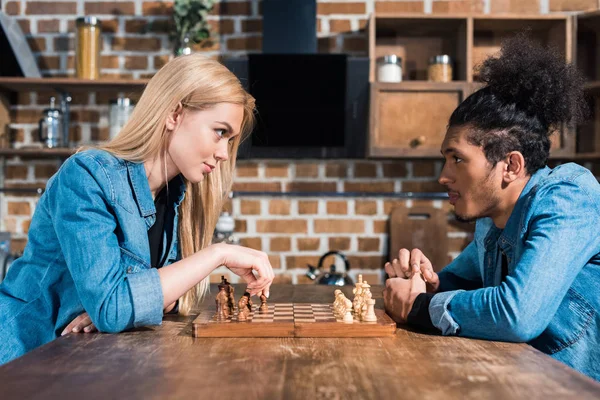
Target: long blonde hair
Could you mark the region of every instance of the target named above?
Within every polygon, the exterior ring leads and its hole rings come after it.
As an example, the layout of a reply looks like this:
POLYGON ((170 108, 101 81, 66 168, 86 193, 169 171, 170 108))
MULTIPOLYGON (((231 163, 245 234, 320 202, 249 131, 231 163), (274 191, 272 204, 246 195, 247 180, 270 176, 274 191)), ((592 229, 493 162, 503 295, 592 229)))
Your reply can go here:
MULTIPOLYGON (((157 157, 160 153, 165 151, 168 137, 165 122, 169 114, 175 111, 180 103, 184 110, 201 110, 209 108, 219 103, 229 103, 242 105, 244 109, 240 135, 236 136, 230 145, 228 161, 218 163, 216 170, 199 183, 186 182, 186 195, 180 206, 178 235, 182 257, 187 257, 210 245, 217 220, 232 185, 232 177, 236 161, 236 156, 240 141, 251 132, 255 122, 254 114, 255 106, 255 99, 245 91, 237 77, 217 61, 198 54, 191 54, 172 59, 150 79, 129 120, 117 136, 111 141, 98 147, 120 158, 134 162, 142 162, 157 157)), ((209 287, 209 279, 208 276, 179 298, 179 312, 187 316, 193 307, 204 297, 209 287)))

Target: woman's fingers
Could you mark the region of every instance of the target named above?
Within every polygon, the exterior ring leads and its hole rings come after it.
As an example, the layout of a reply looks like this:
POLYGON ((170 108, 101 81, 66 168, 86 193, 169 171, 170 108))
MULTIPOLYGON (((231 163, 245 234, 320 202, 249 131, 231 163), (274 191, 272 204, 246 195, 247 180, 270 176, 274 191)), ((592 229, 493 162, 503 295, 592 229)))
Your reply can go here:
POLYGON ((236 252, 230 256, 225 264, 230 270, 243 279, 248 284, 247 291, 252 295, 257 295, 262 292, 268 297, 270 286, 274 278, 274 273, 267 254, 261 251, 243 247, 237 246, 232 250, 236 252), (252 272, 256 270, 256 275, 252 272))
POLYGON ((92 332, 97 330, 86 311, 84 313, 75 318, 71 323, 70 322, 61 333, 61 337, 68 333, 72 332, 76 333, 84 331, 85 332, 92 332))

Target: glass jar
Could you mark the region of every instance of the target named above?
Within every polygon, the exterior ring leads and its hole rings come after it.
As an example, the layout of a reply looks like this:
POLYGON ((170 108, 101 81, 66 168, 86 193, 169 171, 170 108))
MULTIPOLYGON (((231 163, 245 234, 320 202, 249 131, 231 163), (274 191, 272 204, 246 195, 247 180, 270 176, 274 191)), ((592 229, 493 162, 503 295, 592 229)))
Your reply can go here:
POLYGON ((123 97, 119 97, 119 98, 110 102, 109 113, 109 135, 110 139, 112 139, 117 136, 117 135, 128 121, 134 108, 134 104, 129 98, 123 97))
POLYGON ((386 55, 377 59, 377 82, 391 82, 393 83, 402 81, 402 67, 401 65, 402 59, 394 54, 389 54, 391 55, 386 55))
POLYGON ((98 79, 100 76, 100 60, 101 38, 101 31, 100 20, 96 17, 91 16, 81 17, 76 19, 76 76, 83 79, 98 79))
POLYGON ((428 70, 428 80, 435 82, 448 82, 452 81, 453 72, 452 61, 451 57, 447 55, 436 55, 430 59, 428 70))

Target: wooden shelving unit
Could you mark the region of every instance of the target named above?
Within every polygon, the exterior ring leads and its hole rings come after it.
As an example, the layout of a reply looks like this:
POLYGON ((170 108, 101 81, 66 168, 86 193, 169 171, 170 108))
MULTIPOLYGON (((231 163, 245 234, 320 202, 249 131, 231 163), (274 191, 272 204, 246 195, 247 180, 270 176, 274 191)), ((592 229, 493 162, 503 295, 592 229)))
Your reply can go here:
POLYGON ((104 79, 96 80, 91 80, 72 78, 31 78, 9 77, 0 77, 0 90, 6 92, 41 91, 45 91, 54 90, 60 92, 99 91, 124 91, 136 89, 142 89, 148 81, 147 79, 139 80, 104 79))
POLYGON ((8 157, 12 157, 16 156, 24 158, 39 158, 68 157, 75 153, 76 149, 72 148, 36 148, 21 148, 17 149, 9 148, 0 148, 0 156, 8 157))
MULTIPOLYGON (((11 121, 10 105, 14 102, 13 95, 20 92, 37 91, 45 92, 54 91, 58 94, 82 92, 141 92, 148 81, 147 79, 134 80, 110 79, 89 80, 74 78, 32 78, 10 77, 0 77, 0 134, 4 139, 9 136, 8 127, 11 121)), ((32 158, 61 157, 68 157, 76 150, 65 148, 50 149, 36 148, 21 149, 0 148, 0 156, 16 156, 32 158)))
POLYGON ((574 28, 576 40, 575 53, 575 57, 577 65, 584 73, 589 82, 586 85, 586 93, 591 114, 591 118, 585 123, 580 125, 577 130, 577 147, 576 149, 578 153, 596 153, 600 152, 600 11, 582 14, 574 18, 574 28))
POLYGON ((567 61, 585 62, 584 68, 590 80, 586 87, 592 98, 592 107, 595 114, 593 122, 579 128, 576 133, 563 128, 553 139, 551 157, 558 159, 597 159, 600 154, 600 11, 576 16, 563 14, 543 15, 449 15, 445 16, 390 14, 373 14, 368 22, 371 94, 369 145, 367 153, 370 157, 403 157, 434 158, 439 156, 439 151, 450 115, 461 101, 480 87, 476 67, 487 57, 498 52, 503 40, 528 28, 532 37, 545 45, 551 45, 557 48, 564 54, 567 61), (402 58, 403 82, 396 84, 384 84, 376 82, 376 59, 386 54, 395 54, 402 58), (448 54, 455 60, 453 71, 454 81, 447 83, 427 82, 428 58, 438 54, 448 54))

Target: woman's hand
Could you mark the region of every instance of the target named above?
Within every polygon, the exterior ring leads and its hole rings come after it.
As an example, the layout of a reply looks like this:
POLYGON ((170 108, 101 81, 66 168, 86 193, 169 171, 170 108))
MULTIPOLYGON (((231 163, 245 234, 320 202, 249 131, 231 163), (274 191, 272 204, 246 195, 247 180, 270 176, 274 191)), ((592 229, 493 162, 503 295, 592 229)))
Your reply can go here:
POLYGON ((422 252, 422 251, 416 248, 411 251, 404 248, 399 250, 398 258, 386 263, 384 268, 390 278, 394 278, 398 277, 403 278, 411 278, 416 274, 421 274, 424 280, 427 284, 427 292, 432 293, 438 292, 439 284, 439 279, 437 274, 434 270, 431 262, 422 252))
POLYGON ((268 257, 264 252, 236 245, 230 245, 221 243, 213 246, 218 246, 219 252, 219 265, 224 265, 234 273, 242 278, 248 283, 247 290, 251 295, 257 295, 262 292, 267 297, 269 297, 269 290, 274 277, 274 273, 268 257), (258 272, 258 278, 254 275, 253 271, 258 272))
POLYGON ((62 331, 61 336, 63 336, 70 332, 77 333, 82 332, 82 331, 86 333, 93 332, 97 331, 96 327, 95 327, 90 318, 87 312, 84 313, 75 318, 70 324, 68 324, 66 328, 62 331))

